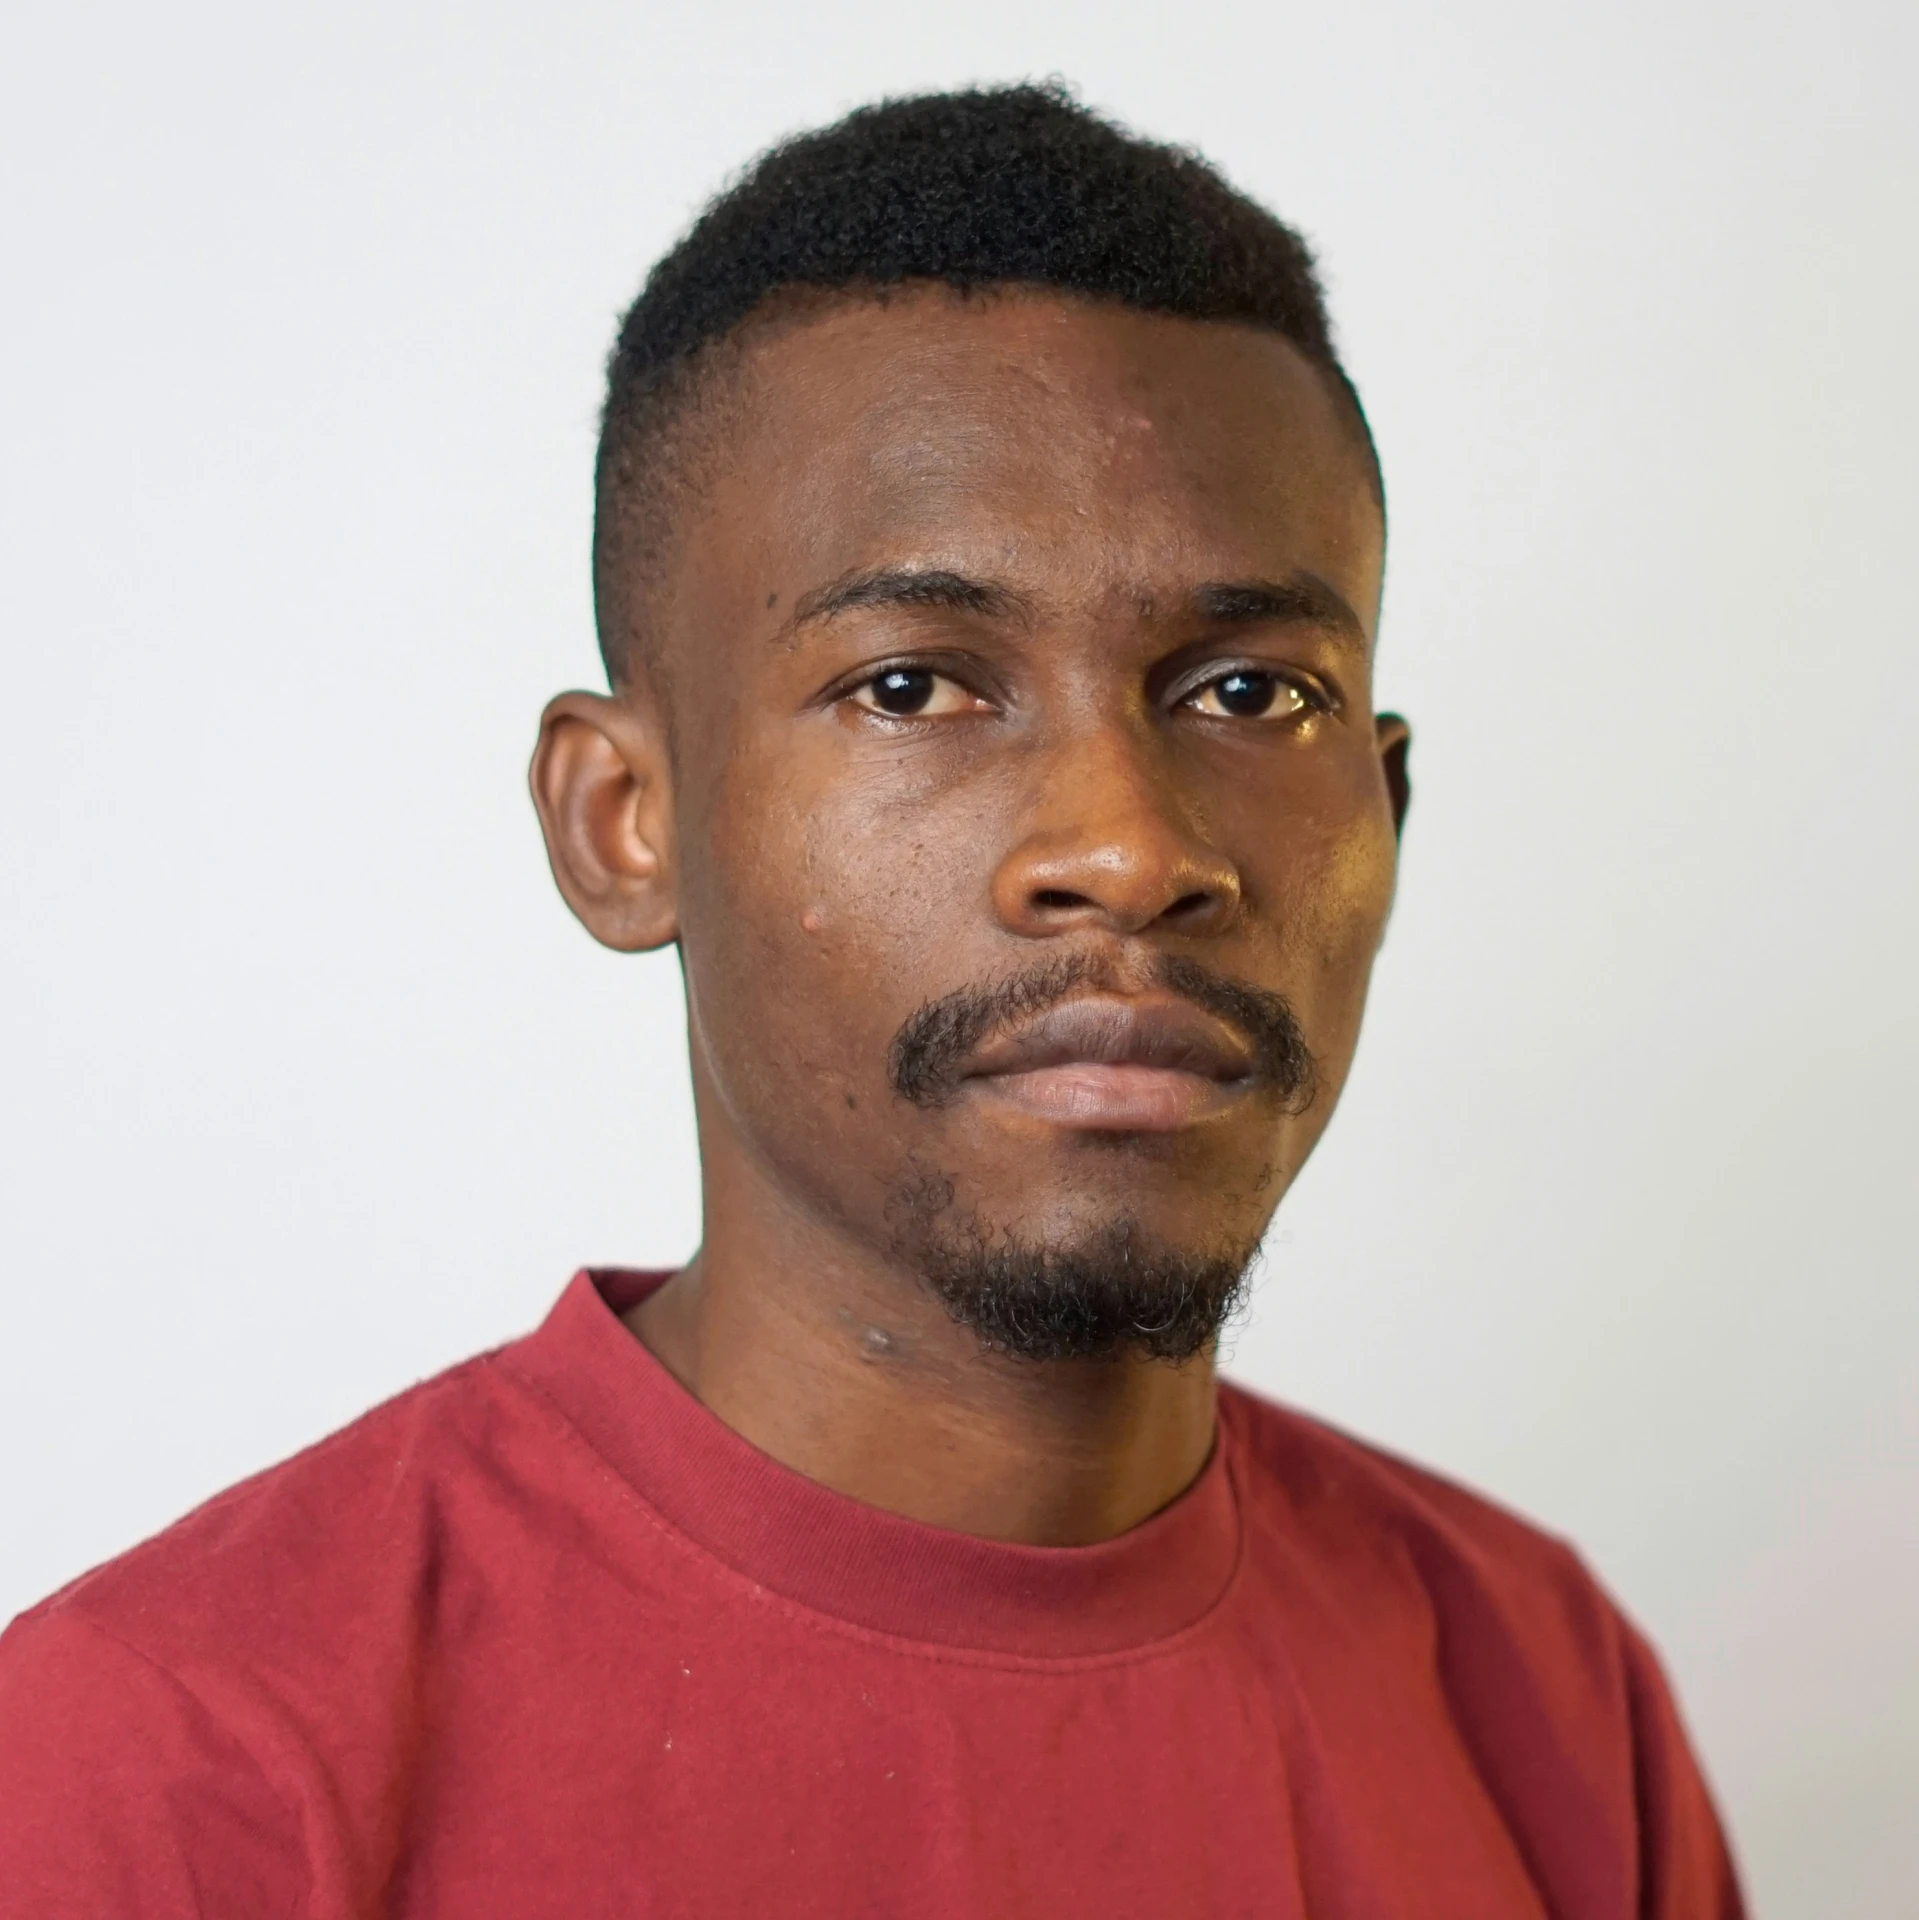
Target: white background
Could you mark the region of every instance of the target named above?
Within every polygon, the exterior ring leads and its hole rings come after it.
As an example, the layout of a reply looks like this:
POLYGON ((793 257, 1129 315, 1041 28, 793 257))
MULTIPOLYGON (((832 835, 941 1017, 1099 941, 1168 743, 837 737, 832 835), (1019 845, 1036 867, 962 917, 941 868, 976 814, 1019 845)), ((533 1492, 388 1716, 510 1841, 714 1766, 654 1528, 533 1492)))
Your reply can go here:
POLYGON ((1477 1483, 1574 1536, 1667 1652, 1765 1914, 1836 1920, 1919 1911, 1910 1847, 1919 1780, 1919 1315, 1914 1294, 1914 570, 1919 72, 1909 5, 1625 4, 886 4, 175 5, 15 7, 0 64, 0 539, 0 1085, 0 1617, 425 1372, 530 1325, 581 1260, 676 1261, 696 1240, 698 1209, 674 961, 606 956, 568 920, 547 879, 521 772, 543 697, 595 677, 586 560, 598 369, 619 308, 704 195, 769 139, 888 90, 1058 71, 1145 131, 1198 144, 1315 239, 1385 460, 1394 518, 1382 689, 1419 727, 1402 895, 1348 1104, 1281 1219, 1237 1373, 1477 1483))

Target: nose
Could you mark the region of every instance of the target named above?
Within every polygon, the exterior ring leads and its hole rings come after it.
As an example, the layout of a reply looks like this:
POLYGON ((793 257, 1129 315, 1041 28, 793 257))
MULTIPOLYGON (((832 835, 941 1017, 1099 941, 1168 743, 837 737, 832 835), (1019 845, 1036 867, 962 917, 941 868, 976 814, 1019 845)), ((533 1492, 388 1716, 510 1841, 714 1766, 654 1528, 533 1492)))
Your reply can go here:
POLYGON ((1002 924, 1015 933, 1036 938, 1087 929, 1130 935, 1156 926, 1194 935, 1220 932, 1236 918, 1242 898, 1237 866, 1205 838, 1152 742, 1120 725, 1081 732, 1045 755, 1033 803, 1016 843, 999 865, 993 880, 993 905, 1002 924))

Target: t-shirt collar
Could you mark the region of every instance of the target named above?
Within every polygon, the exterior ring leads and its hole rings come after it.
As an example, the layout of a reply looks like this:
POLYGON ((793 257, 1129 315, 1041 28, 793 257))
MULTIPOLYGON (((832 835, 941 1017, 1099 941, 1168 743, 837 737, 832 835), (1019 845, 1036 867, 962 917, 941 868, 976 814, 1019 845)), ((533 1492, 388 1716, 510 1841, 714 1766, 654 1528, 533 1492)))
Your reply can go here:
POLYGON ((1089 1547, 1048 1548, 994 1541, 914 1521, 844 1496, 778 1463, 731 1430, 679 1384, 618 1318, 667 1276, 619 1269, 579 1272, 536 1332, 502 1352, 502 1361, 540 1387, 653 1512, 745 1579, 791 1601, 870 1631, 922 1643, 1041 1658, 1108 1655, 1163 1639, 1196 1624, 1223 1596, 1238 1563, 1239 1531, 1229 1421, 1198 1480, 1172 1504, 1121 1537, 1089 1547))

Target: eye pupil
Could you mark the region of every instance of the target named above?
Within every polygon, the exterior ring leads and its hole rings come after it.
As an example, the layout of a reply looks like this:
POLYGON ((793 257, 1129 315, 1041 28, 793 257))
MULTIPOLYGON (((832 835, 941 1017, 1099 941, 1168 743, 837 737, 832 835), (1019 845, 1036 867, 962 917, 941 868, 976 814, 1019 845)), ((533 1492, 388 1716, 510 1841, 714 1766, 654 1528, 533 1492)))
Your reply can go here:
POLYGON ((928 670, 916 668, 895 668, 878 674, 871 683, 873 702, 882 711, 892 715, 905 716, 919 712, 928 704, 934 692, 935 676, 928 670))
POLYGON ((1273 703, 1277 689, 1276 676, 1260 672, 1241 670, 1226 675, 1214 683, 1215 695, 1223 711, 1238 717, 1256 717, 1268 711, 1273 703))

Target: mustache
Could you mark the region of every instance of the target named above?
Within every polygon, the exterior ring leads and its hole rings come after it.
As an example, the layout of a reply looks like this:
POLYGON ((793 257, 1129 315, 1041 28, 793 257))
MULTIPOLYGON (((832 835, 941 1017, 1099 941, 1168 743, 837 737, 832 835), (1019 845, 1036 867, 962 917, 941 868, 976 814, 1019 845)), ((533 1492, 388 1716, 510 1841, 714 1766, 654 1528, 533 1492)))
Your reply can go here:
MULTIPOLYGON (((990 981, 963 987, 921 1007, 905 1021, 889 1047, 888 1076, 895 1095, 918 1107, 935 1107, 948 1099, 964 1077, 968 1059, 988 1036, 1019 1026, 1083 990, 1111 989, 1115 984, 1111 963, 1089 953, 1063 955, 990 981)), ((1297 1113, 1310 1105, 1317 1087, 1317 1065, 1294 1010, 1283 995, 1222 975, 1182 955, 1155 955, 1147 983, 1185 1000, 1234 1030, 1252 1049, 1255 1075, 1297 1113)))

